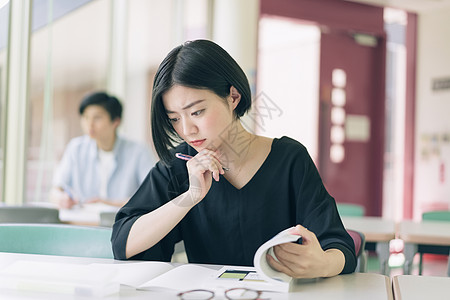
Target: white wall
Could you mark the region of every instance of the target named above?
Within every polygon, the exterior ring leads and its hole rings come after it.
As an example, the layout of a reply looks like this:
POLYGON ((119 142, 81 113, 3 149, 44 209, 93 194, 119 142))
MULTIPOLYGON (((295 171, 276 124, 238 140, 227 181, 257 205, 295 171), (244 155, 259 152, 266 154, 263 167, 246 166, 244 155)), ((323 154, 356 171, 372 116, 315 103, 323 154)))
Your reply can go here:
POLYGON ((317 139, 318 110, 320 35, 320 31, 317 26, 301 24, 293 20, 281 18, 265 17, 260 20, 257 87, 257 101, 255 105, 260 105, 259 113, 268 117, 255 120, 260 126, 255 127, 257 134, 272 137, 288 136, 299 141, 306 146, 313 160, 317 161, 318 150, 317 139))
POLYGON ((432 79, 450 77, 450 8, 419 14, 418 20, 417 79, 416 95, 417 99, 416 106, 416 124, 414 198, 414 218, 419 220, 422 212, 432 205, 437 205, 441 207, 449 207, 450 201, 450 98, 450 90, 432 91, 432 79))

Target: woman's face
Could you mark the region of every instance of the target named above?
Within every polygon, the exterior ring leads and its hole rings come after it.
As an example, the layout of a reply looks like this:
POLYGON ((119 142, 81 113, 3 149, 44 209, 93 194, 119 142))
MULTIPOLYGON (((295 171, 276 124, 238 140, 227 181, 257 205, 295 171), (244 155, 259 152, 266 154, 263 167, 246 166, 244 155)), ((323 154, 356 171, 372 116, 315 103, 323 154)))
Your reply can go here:
POLYGON ((164 106, 168 117, 171 122, 174 129, 180 137, 198 151, 205 149, 215 150, 221 147, 223 141, 227 139, 228 134, 227 129, 231 128, 232 123, 236 121, 233 112, 239 101, 241 96, 236 100, 231 95, 224 99, 220 97, 210 90, 198 89, 177 85, 175 85, 162 96, 164 106))
POLYGON ((84 132, 89 135, 92 139, 97 140, 104 140, 112 138, 115 136, 116 129, 120 123, 120 118, 112 121, 110 115, 106 109, 99 105, 88 105, 85 109, 81 117, 81 126, 84 132))

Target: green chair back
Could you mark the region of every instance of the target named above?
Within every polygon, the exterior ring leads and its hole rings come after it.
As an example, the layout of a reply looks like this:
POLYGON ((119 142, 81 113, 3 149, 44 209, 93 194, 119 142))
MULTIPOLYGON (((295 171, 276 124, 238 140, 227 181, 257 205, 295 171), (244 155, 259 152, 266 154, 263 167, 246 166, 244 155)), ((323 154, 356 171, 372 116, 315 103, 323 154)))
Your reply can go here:
POLYGON ((113 258, 112 248, 110 240, 112 231, 111 228, 81 226, 62 224, 0 224, 0 252, 52 255, 83 257, 106 258, 113 258))
POLYGON ((422 215, 422 220, 427 221, 443 221, 450 222, 450 211, 427 211, 429 212, 424 212, 422 215))
POLYGON ((365 210, 363 206, 355 204, 339 203, 337 203, 337 208, 340 216, 348 216, 361 217, 365 215, 365 210))
POLYGON ((59 216, 59 210, 55 208, 42 207, 26 206, 0 206, 0 223, 61 223, 59 216))

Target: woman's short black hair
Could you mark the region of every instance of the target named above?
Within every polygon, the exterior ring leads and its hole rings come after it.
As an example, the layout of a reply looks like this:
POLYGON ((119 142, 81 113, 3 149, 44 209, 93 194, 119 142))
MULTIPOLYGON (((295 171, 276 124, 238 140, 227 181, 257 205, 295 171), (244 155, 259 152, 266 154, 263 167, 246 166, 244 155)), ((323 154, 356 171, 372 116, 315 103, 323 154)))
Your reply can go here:
POLYGON ((120 119, 122 115, 122 110, 123 110, 122 106, 120 102, 116 97, 109 95, 105 92, 96 92, 85 97, 82 101, 79 107, 79 112, 82 116, 87 107, 91 105, 97 105, 103 107, 109 114, 112 122, 113 121, 118 118, 120 119))
POLYGON ((151 115, 152 135, 154 145, 159 157, 166 163, 172 159, 170 151, 180 140, 169 119, 165 110, 162 99, 163 94, 169 90, 172 86, 177 85, 199 89, 206 89, 225 99, 230 93, 231 86, 235 87, 242 97, 234 112, 236 119, 242 116, 251 108, 251 93, 248 80, 244 72, 234 59, 222 48, 214 42, 207 40, 196 40, 187 42, 171 50, 160 65, 155 76, 154 81, 152 95, 151 115))

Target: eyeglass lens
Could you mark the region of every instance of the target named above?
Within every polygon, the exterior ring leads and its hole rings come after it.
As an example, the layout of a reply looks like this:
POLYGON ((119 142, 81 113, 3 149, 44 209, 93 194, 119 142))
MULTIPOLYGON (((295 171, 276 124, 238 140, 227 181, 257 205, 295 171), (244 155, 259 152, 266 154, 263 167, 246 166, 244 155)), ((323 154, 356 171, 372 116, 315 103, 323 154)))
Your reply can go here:
MULTIPOLYGON (((233 300, 258 300, 262 292, 254 290, 243 288, 233 288, 225 291, 225 295, 226 299, 233 300)), ((180 293, 177 295, 183 300, 206 300, 213 299, 215 295, 213 291, 205 290, 197 289, 199 290, 193 290, 180 293)))
POLYGON ((179 293, 178 296, 183 300, 206 300, 213 299, 214 297, 214 292, 206 290, 191 290, 193 291, 182 292, 184 293, 179 293))
POLYGON ((236 289, 231 289, 226 291, 225 294, 226 298, 232 300, 255 300, 259 298, 260 292, 254 290, 242 288, 234 288, 236 289))

